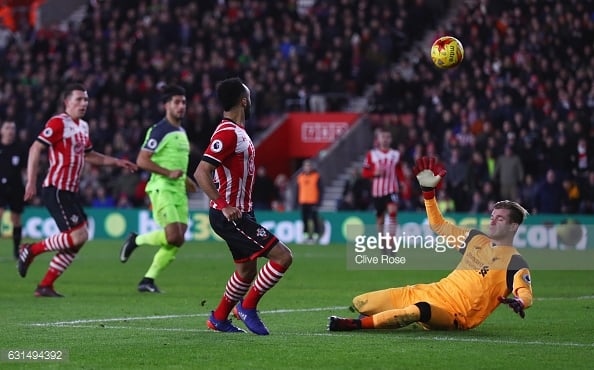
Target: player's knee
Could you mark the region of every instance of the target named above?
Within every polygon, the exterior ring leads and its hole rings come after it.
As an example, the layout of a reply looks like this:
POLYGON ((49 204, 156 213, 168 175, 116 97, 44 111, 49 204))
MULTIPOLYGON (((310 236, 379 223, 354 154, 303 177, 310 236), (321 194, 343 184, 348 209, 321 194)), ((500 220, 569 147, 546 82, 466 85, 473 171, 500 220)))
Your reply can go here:
POLYGON ((398 210, 396 204, 392 203, 390 203, 387 208, 387 212, 389 217, 395 217, 397 216, 397 212, 398 210))
POLYGON ((237 270, 237 272, 241 278, 243 282, 252 282, 256 277, 258 271, 257 270, 257 265, 253 265, 246 268, 244 265, 244 267, 237 270))
POLYGON ((425 302, 418 302, 414 304, 419 308, 420 312, 420 322, 424 322, 424 323, 428 322, 431 318, 431 307, 429 303, 425 302))
POLYGON ((89 238, 88 231, 85 225, 82 226, 75 229, 74 229, 70 232, 70 236, 72 241, 72 249, 77 250, 79 250, 89 238))
POLYGON ((168 244, 173 246, 180 247, 184 244, 184 235, 179 233, 171 234, 167 233, 169 234, 166 234, 166 239, 168 244))
POLYGON ((365 294, 354 297, 352 301, 352 308, 354 308, 357 312, 362 313, 363 313, 365 307, 364 307, 368 301, 366 294, 365 294))
POLYGON ((287 268, 292 264, 293 258, 292 251, 286 246, 281 242, 279 241, 277 245, 272 248, 276 249, 275 254, 275 262, 276 262, 287 268))

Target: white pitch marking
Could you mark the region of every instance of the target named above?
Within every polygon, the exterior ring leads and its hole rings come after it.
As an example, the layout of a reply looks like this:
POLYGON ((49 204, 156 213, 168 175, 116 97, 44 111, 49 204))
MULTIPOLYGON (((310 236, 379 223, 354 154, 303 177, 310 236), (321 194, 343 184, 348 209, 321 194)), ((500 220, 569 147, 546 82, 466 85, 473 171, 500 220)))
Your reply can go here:
POLYGON ((568 297, 536 297, 535 300, 549 301, 556 300, 589 300, 594 299, 594 295, 586 295, 588 296, 568 297))
MULTIPOLYGON (((139 317, 108 318, 102 319, 85 319, 69 321, 42 323, 32 323, 31 326, 68 326, 80 324, 111 322, 133 321, 142 320, 155 320, 177 318, 206 317, 210 316, 209 312, 201 314, 168 315, 158 315, 139 317)), ((347 309, 347 306, 339 306, 335 307, 314 308, 304 309, 281 309, 277 310, 261 311, 261 313, 266 314, 284 313, 307 312, 327 311, 336 310, 347 309)))
MULTIPOLYGON (((89 323, 116 322, 146 320, 155 320, 180 318, 203 317, 209 317, 208 312, 203 314, 166 315, 159 315, 135 317, 112 318, 98 319, 92 319, 41 323, 32 323, 31 326, 64 326, 89 323)), ((307 312, 327 311, 334 310, 347 309, 347 306, 339 306, 335 307, 314 308, 304 309, 283 309, 263 311, 261 313, 284 313, 307 312)), ((589 300, 594 299, 594 295, 585 295, 587 296, 569 297, 536 297, 535 300, 540 301, 567 300, 589 300)))
MULTIPOLYGON (((533 341, 503 340, 498 340, 475 338, 462 338, 447 336, 428 336, 408 337, 401 337, 401 340, 437 341, 481 343, 511 345, 527 345, 546 346, 569 347, 594 347, 594 343, 555 342, 533 341)), ((145 331, 184 332, 213 332, 208 329, 170 328, 156 328, 146 327, 124 326, 117 326, 105 325, 100 328, 105 329, 136 330, 145 331)), ((332 333, 328 332, 324 333, 297 333, 277 332, 276 335, 293 336, 332 336, 336 338, 345 336, 352 337, 361 336, 361 334, 347 333, 332 333)), ((67 327, 78 328, 97 328, 97 325, 70 325, 67 327)))

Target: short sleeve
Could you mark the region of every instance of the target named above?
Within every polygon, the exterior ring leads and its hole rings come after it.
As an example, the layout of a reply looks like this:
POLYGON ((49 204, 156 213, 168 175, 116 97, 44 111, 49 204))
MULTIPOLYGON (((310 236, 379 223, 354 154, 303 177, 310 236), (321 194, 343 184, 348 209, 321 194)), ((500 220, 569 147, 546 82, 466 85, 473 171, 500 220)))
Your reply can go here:
POLYGON ((37 138, 40 141, 50 146, 63 139, 64 124, 62 120, 58 117, 53 117, 47 122, 45 127, 42 131, 37 138))
POLYGON ((209 145, 204 154, 204 159, 214 164, 220 164, 228 157, 234 154, 237 144, 237 135, 233 126, 228 128, 223 128, 216 131, 212 137, 209 145))

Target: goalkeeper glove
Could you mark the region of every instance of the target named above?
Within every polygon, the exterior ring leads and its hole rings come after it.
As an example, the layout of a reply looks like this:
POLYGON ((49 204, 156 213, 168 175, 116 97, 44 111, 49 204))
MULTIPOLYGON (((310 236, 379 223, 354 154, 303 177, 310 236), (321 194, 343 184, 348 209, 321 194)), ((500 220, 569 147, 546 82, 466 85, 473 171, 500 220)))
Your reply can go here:
POLYGON ((516 297, 512 298, 508 298, 501 296, 498 297, 499 302, 508 305, 516 313, 523 319, 525 316, 524 305, 523 301, 519 298, 516 297))
POLYGON ((435 195, 435 188, 443 177, 445 176, 447 172, 441 165, 437 164, 435 157, 427 157, 425 156, 417 159, 416 164, 413 169, 413 171, 421 187, 425 199, 432 199, 435 195))

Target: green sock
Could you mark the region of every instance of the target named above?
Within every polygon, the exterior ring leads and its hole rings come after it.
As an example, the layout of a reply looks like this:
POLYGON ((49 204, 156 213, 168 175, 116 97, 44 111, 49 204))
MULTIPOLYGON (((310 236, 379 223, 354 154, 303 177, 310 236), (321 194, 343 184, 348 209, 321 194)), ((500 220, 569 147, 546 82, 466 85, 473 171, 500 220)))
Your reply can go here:
POLYGON ((135 241, 137 245, 167 246, 165 230, 158 230, 147 233, 136 236, 135 241))
POLYGON ((179 248, 174 246, 166 245, 168 246, 161 247, 154 256, 152 264, 149 269, 145 275, 145 277, 155 279, 175 258, 175 256, 179 250, 179 248))

